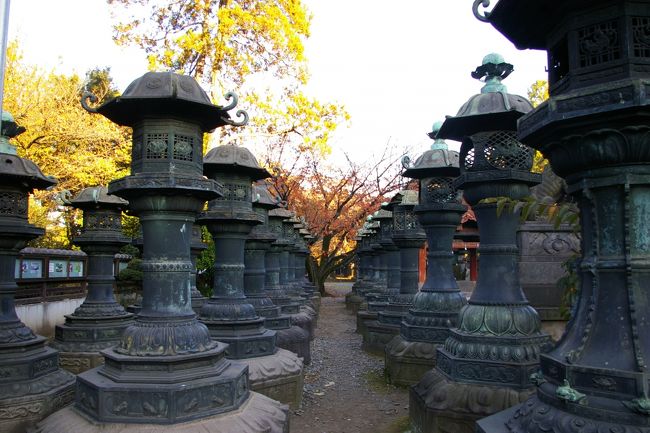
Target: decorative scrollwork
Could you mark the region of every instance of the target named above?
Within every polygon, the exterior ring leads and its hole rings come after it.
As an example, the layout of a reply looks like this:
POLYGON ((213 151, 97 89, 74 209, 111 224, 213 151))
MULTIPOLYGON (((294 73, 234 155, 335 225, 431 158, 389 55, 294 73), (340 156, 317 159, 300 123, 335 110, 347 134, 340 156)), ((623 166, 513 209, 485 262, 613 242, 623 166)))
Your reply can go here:
POLYGON ((490 6, 490 0, 475 0, 473 4, 472 9, 474 16, 480 21, 485 22, 489 22, 490 12, 484 10, 482 15, 479 10, 479 6, 481 6, 485 9, 490 6))
POLYGON ((82 95, 81 99, 80 101, 83 108, 87 111, 93 113, 97 113, 97 107, 91 107, 88 103, 89 100, 92 104, 96 104, 98 103, 98 99, 96 95, 92 94, 91 92, 85 91, 82 95))
POLYGON ((401 164, 404 169, 407 169, 411 167, 411 160, 409 156, 408 155, 404 155, 401 160, 401 164))
POLYGON ((222 107, 223 111, 228 111, 234 109, 238 103, 238 96, 233 92, 227 92, 225 96, 226 101, 229 101, 228 105, 222 107))
POLYGON ((249 117, 247 112, 243 110, 238 110, 235 116, 237 119, 241 118, 243 119, 239 121, 228 118, 222 117, 221 119, 227 124, 234 126, 243 126, 247 124, 249 120, 249 117))
MULTIPOLYGON (((235 115, 235 119, 243 119, 241 120, 234 120, 224 116, 220 119, 227 124, 234 126, 243 126, 248 123, 249 119, 248 113, 244 110, 238 110, 235 115)), ((229 92, 225 95, 225 99, 230 103, 222 108, 224 111, 228 111, 234 109, 238 103, 238 96, 233 92, 229 92)))

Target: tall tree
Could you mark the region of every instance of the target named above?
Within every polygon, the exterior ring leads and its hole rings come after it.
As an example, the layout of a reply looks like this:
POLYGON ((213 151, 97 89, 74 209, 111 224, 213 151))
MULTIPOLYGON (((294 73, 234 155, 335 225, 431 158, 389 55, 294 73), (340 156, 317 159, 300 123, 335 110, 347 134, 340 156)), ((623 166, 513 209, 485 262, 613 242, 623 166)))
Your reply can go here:
POLYGON ((126 17, 115 25, 114 39, 120 44, 134 44, 146 50, 152 68, 171 68, 182 73, 191 75, 207 83, 235 85, 240 88, 250 74, 269 73, 279 79, 289 76, 305 82, 306 76, 303 68, 304 52, 303 38, 309 35, 310 16, 300 0, 159 0, 145 2, 141 0, 106 0, 115 8, 116 16, 126 17))
POLYGON ((5 82, 4 109, 12 113, 18 123, 26 128, 26 132, 16 137, 14 141, 19 155, 35 162, 45 174, 54 176, 59 182, 51 191, 39 191, 35 193, 34 214, 48 215, 50 234, 44 245, 52 247, 66 247, 72 232, 74 214, 63 212, 55 198, 59 194, 73 195, 85 187, 104 184, 127 173, 130 161, 129 132, 100 116, 90 116, 80 105, 80 97, 84 89, 98 92, 101 97, 111 97, 115 92, 108 69, 96 69, 88 72, 87 81, 75 75, 68 76, 45 70, 24 62, 18 44, 15 40, 8 46, 5 82), (67 236, 61 234, 62 229, 67 236))
POLYGON ((342 106, 318 101, 305 95, 302 89, 308 78, 304 52, 304 40, 309 36, 310 16, 301 0, 161 0, 146 2, 139 0, 107 0, 120 19, 115 25, 114 39, 118 44, 138 46, 147 52, 151 70, 169 69, 192 76, 205 84, 209 84, 213 99, 217 104, 227 90, 235 90, 242 96, 240 106, 248 110, 252 118, 247 128, 220 128, 211 140, 239 144, 266 141, 253 147, 263 161, 267 161, 270 169, 286 168, 296 163, 295 153, 308 148, 318 148, 326 154, 329 150, 328 136, 349 117, 342 106), (288 154, 292 160, 285 164, 288 154))
MULTIPOLYGON (((312 245, 309 265, 311 277, 321 292, 324 292, 324 282, 337 268, 348 265, 353 259, 356 233, 361 227, 367 216, 377 210, 400 186, 401 166, 398 161, 402 154, 396 155, 395 150, 387 146, 383 153, 373 162, 357 163, 346 157, 346 165, 332 165, 320 158, 310 158, 309 163, 310 170, 306 178, 301 181, 303 188, 295 188, 289 205, 297 214, 304 217, 317 241, 312 245)), ((287 182, 297 182, 291 176, 287 182)), ((281 179, 275 178, 276 185, 281 179)))

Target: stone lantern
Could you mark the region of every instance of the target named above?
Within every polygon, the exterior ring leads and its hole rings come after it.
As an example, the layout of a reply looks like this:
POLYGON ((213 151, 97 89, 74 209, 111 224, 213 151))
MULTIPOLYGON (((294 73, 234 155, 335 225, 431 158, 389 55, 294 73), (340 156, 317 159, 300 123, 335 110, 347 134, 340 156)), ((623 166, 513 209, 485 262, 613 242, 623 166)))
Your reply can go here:
POLYGON ((304 320, 305 315, 301 310, 300 304, 291 299, 280 284, 280 255, 286 244, 286 240, 283 235, 282 221, 291 217, 291 212, 282 206, 268 211, 268 218, 269 230, 275 234, 276 239, 271 245, 265 256, 265 291, 272 300, 274 304, 280 306, 282 313, 290 315, 292 326, 288 334, 286 334, 287 342, 292 342, 294 345, 292 350, 303 358, 305 364, 310 364, 311 358, 310 343, 311 339, 309 323, 304 320))
POLYGON ((246 240, 245 251, 244 291, 248 300, 255 308, 257 313, 265 319, 265 327, 276 331, 276 346, 293 352, 304 359, 310 355, 309 334, 301 328, 291 323, 291 316, 281 312, 281 307, 274 304, 265 288, 267 273, 265 261, 266 254, 277 237, 275 233, 270 230, 268 213, 279 206, 279 200, 271 194, 266 183, 255 183, 253 187, 253 209, 261 217, 264 222, 254 227, 246 240))
POLYGON ((486 432, 625 432, 650 433, 650 412, 648 360, 650 353, 650 322, 647 317, 650 303, 650 232, 648 228, 650 204, 650 4, 646 1, 577 1, 519 2, 501 0, 485 18, 520 49, 542 49, 548 52, 549 99, 518 121, 518 136, 521 141, 542 152, 556 174, 564 179, 580 210, 581 242, 582 254, 577 266, 580 284, 571 319, 563 336, 553 349, 540 357, 540 373, 535 375, 536 395, 522 404, 479 422, 479 430, 486 432))
POLYGON ((294 296, 299 298, 306 299, 304 291, 302 289, 302 284, 299 280, 300 275, 297 266, 299 252, 302 246, 300 237, 298 231, 302 226, 302 222, 295 213, 292 219, 293 223, 291 227, 287 227, 288 236, 292 241, 292 245, 289 250, 287 286, 294 296))
POLYGON ((303 219, 300 219, 300 223, 294 224, 294 231, 295 247, 293 263, 294 271, 294 284, 297 288, 301 296, 309 301, 311 297, 307 293, 304 287, 305 283, 309 281, 306 278, 306 267, 305 265, 306 259, 309 254, 309 250, 308 250, 303 236, 309 233, 306 231, 303 219))
POLYGON ((210 150, 204 157, 204 175, 224 186, 224 196, 210 201, 207 210, 200 215, 197 223, 206 225, 213 238, 215 251, 213 293, 210 299, 201 308, 199 318, 208 328, 213 339, 227 343, 226 356, 248 366, 251 389, 283 402, 299 406, 302 395, 302 377, 303 363, 295 353, 276 347, 276 332, 264 327, 264 318, 260 317, 244 294, 244 276, 245 244, 252 228, 262 223, 264 219, 252 208, 252 182, 271 176, 266 170, 260 167, 252 153, 247 148, 225 144, 210 150))
MULTIPOLYGON (((265 282, 265 289, 275 304, 281 306, 282 312, 293 315, 300 313, 300 303, 293 299, 287 294, 286 289, 281 283, 281 255, 291 243, 283 234, 283 221, 292 217, 293 213, 283 207, 277 207, 268 211, 268 218, 269 230, 274 233, 275 239, 265 257, 265 264, 267 272, 265 282)), ((285 280, 286 278, 286 267, 285 269, 285 280)))
POLYGON ((295 275, 294 259, 295 253, 298 248, 296 241, 296 236, 294 226, 300 222, 295 213, 291 211, 291 216, 282 221, 283 237, 286 241, 285 245, 280 255, 280 285, 284 288, 286 293, 295 301, 300 303, 301 306, 305 304, 304 300, 300 295, 301 289, 295 285, 295 275))
POLYGON ((88 286, 85 301, 70 315, 66 316, 66 324, 56 325, 55 338, 51 345, 60 351, 60 365, 73 373, 79 373, 102 364, 104 360, 99 351, 117 344, 127 326, 131 325, 133 315, 129 313, 116 301, 113 291, 115 280, 113 259, 121 247, 129 243, 130 239, 122 234, 121 212, 127 208, 128 202, 116 196, 108 195, 105 187, 97 186, 84 189, 70 202, 70 206, 83 211, 83 226, 80 234, 72 240, 88 255, 88 286))
POLYGON ((364 294, 370 284, 371 272, 371 259, 369 241, 370 234, 366 225, 364 222, 364 226, 358 231, 356 239, 357 243, 356 248, 356 252, 358 259, 357 280, 353 285, 351 292, 346 297, 346 307, 352 310, 355 314, 360 310, 361 306, 365 299, 364 294))
POLYGON ((305 300, 304 309, 305 313, 308 314, 312 321, 312 332, 314 335, 318 322, 318 309, 314 303, 312 295, 304 288, 305 283, 309 281, 306 278, 306 262, 309 255, 309 250, 306 245, 303 235, 309 234, 305 228, 304 222, 301 219, 300 223, 294 224, 294 234, 295 246, 293 263, 294 273, 294 284, 297 289, 297 293, 305 300))
POLYGON ((476 214, 480 233, 480 267, 477 284, 467 304, 460 310, 456 328, 452 328, 443 346, 438 348, 436 364, 410 392, 411 421, 421 432, 439 432, 442 424, 458 432, 473 432, 477 418, 499 411, 527 398, 535 388, 529 376, 538 369, 539 354, 550 347, 551 339, 540 330, 541 324, 537 312, 528 304, 519 282, 516 237, 519 220, 518 212, 504 212, 497 216, 497 203, 485 199, 502 196, 516 201, 528 195, 530 186, 539 182, 540 175, 530 173, 533 160, 533 151, 516 140, 516 119, 533 108, 524 97, 509 94, 501 82, 513 69, 499 54, 489 54, 472 74, 473 78, 486 80, 481 93, 473 96, 461 107, 457 115, 446 119, 437 136, 462 141, 460 153, 460 174, 452 186, 462 189, 464 198, 476 214))
POLYGON ((49 433, 68 433, 72 431, 97 432, 110 428, 127 432, 162 431, 187 432, 193 431, 284 432, 288 424, 286 406, 249 390, 248 367, 225 359, 226 344, 213 340, 206 326, 197 320, 191 305, 190 283, 192 266, 190 249, 192 225, 205 202, 223 195, 221 185, 203 176, 203 134, 226 124, 244 124, 232 121, 227 112, 236 105, 236 96, 229 94, 232 103, 227 107, 215 106, 193 78, 168 72, 149 72, 132 82, 122 95, 94 108, 87 106, 88 95, 84 95, 83 104, 87 110, 101 114, 116 123, 133 128, 131 175, 109 183, 109 192, 129 201, 130 212, 140 217, 143 234, 143 290, 142 307, 133 324, 126 329, 119 344, 104 351, 105 365, 78 374, 75 405, 55 413, 41 423, 40 430, 49 433))
MULTIPOLYGON (((369 301, 368 306, 368 311, 378 311, 386 305, 390 296, 398 294, 400 289, 401 274, 400 265, 400 256, 399 249, 393 239, 394 230, 393 223, 393 213, 385 209, 381 208, 373 214, 373 220, 379 223, 379 236, 378 243, 381 245, 383 253, 380 265, 380 278, 382 282, 385 281, 385 288, 382 294, 375 296, 374 302, 369 301), (370 304, 376 302, 380 305, 374 307, 370 304)), ((384 202, 383 207, 389 204, 384 202)))
POLYGON ((415 212, 427 236, 427 270, 426 279, 420 291, 415 295, 412 306, 401 324, 400 333, 387 345, 385 355, 387 373, 391 383, 401 385, 412 385, 418 382, 427 370, 435 366, 437 347, 443 344, 449 335, 449 328, 456 327, 459 310, 466 304, 465 297, 461 294, 452 270, 453 255, 452 248, 453 236, 466 207, 460 203, 460 194, 452 183, 459 173, 459 156, 457 152, 449 150, 445 141, 436 137, 442 123, 437 121, 428 136, 435 140, 430 149, 423 153, 412 166, 407 166, 403 176, 419 179, 419 203, 415 208, 415 212))
MULTIPOLYGON (((366 332, 366 323, 377 320, 378 312, 386 308, 390 296, 398 294, 400 289, 401 274, 400 273, 400 256, 399 249, 394 242, 392 238, 393 232, 393 216, 392 212, 385 209, 380 209, 372 215, 374 221, 379 223, 378 232, 379 238, 378 242, 381 246, 383 251, 382 265, 385 264, 385 273, 386 289, 382 292, 368 294, 367 309, 358 311, 357 314, 357 328, 356 332, 363 334, 366 332)), ((380 268, 380 276, 382 271, 380 268)))
POLYGON ((294 225, 300 222, 294 212, 290 212, 290 217, 282 219, 282 239, 284 240, 279 258, 280 268, 279 283, 291 300, 299 305, 299 309, 298 313, 292 315, 292 323, 299 326, 309 332, 310 340, 314 340, 316 323, 315 319, 317 315, 314 309, 307 305, 307 300, 300 295, 301 289, 297 289, 292 283, 294 269, 291 257, 296 248, 296 241, 294 233, 294 225))
POLYGON ((252 207, 262 220, 261 224, 254 226, 248 236, 245 246, 244 292, 248 300, 255 308, 258 314, 266 319, 265 325, 271 329, 276 328, 268 325, 272 322, 276 322, 282 319, 288 327, 290 323, 290 316, 281 316, 280 307, 275 305, 269 295, 264 289, 266 269, 264 261, 266 252, 270 249, 271 244, 276 240, 276 235, 269 229, 268 220, 268 211, 279 206, 278 201, 273 197, 265 184, 256 182, 253 186, 253 200, 252 207))
POLYGON ((8 112, 2 112, 0 139, 0 367, 0 430, 9 433, 23 432, 44 417, 68 404, 73 400, 74 376, 68 372, 59 368, 59 353, 46 345, 46 338, 36 334, 21 322, 16 313, 14 299, 17 288, 14 277, 17 255, 27 242, 43 234, 44 230, 28 223, 28 196, 33 190, 49 188, 57 183, 54 179, 44 175, 35 163, 17 156, 16 150, 8 140, 24 132, 25 128, 18 126, 8 112))
POLYGON ((190 246, 192 268, 190 284, 192 308, 195 312, 199 311, 202 305, 206 302, 207 298, 203 296, 197 287, 197 260, 200 253, 208 248, 208 245, 202 241, 201 225, 194 224, 192 227, 192 234, 190 246))
POLYGON ((309 278, 308 267, 308 263, 310 259, 310 247, 316 240, 316 239, 309 230, 307 223, 303 221, 303 227, 299 232, 301 239, 301 249, 300 253, 301 257, 298 264, 298 268, 299 272, 302 276, 302 287, 306 297, 310 300, 312 306, 318 314, 320 307, 321 296, 320 292, 314 283, 309 278))
POLYGON ((366 291, 365 296, 366 303, 370 299, 374 299, 385 292, 387 287, 386 266, 383 246, 380 241, 381 239, 381 231, 380 222, 375 219, 373 214, 369 218, 370 225, 369 226, 372 230, 370 237, 371 261, 372 276, 369 290, 366 291))
POLYGON ((414 210, 418 202, 418 192, 411 190, 403 190, 389 202, 388 208, 392 211, 393 219, 393 240, 399 249, 400 259, 400 287, 398 293, 390 295, 388 303, 384 309, 378 312, 376 321, 366 322, 367 331, 363 335, 363 349, 371 352, 384 353, 385 346, 399 333, 402 319, 408 311, 418 290, 419 282, 419 253, 425 242, 425 234, 417 221, 414 210))

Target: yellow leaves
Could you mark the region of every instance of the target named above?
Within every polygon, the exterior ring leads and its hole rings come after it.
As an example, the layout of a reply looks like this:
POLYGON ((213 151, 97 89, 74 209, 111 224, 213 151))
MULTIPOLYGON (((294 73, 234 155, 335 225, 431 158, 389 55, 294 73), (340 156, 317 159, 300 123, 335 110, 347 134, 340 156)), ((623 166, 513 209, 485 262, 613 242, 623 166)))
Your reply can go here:
POLYGON ((544 80, 536 80, 531 86, 528 91, 528 98, 531 102, 534 107, 536 107, 546 100, 547 100, 549 96, 548 89, 548 82, 544 80))
POLYGON ((304 40, 309 34, 310 17, 300 0, 278 0, 274 1, 252 0, 202 0, 152 1, 149 8, 141 8, 141 0, 121 0, 109 3, 115 8, 131 14, 120 14, 131 18, 114 24, 116 42, 123 44, 134 44, 146 50, 157 61, 149 64, 193 75, 204 82, 214 83, 216 73, 226 80, 240 86, 248 75, 267 71, 278 78, 288 73, 304 81, 304 74, 300 66, 304 59, 304 40))
MULTIPOLYGON (((130 159, 130 145, 127 139, 128 133, 101 116, 92 115, 83 110, 79 103, 83 82, 77 75, 69 76, 44 71, 35 66, 23 63, 17 43, 13 42, 8 49, 5 90, 5 109, 13 114, 19 124, 28 130, 14 140, 19 155, 35 162, 45 174, 55 176, 59 182, 54 191, 46 193, 51 196, 54 192, 68 189, 74 194, 84 187, 104 184, 126 173, 130 159)), ((109 84, 98 83, 97 89, 105 93, 109 92, 109 84)), ((51 208, 55 205, 50 201, 44 201, 51 208)))

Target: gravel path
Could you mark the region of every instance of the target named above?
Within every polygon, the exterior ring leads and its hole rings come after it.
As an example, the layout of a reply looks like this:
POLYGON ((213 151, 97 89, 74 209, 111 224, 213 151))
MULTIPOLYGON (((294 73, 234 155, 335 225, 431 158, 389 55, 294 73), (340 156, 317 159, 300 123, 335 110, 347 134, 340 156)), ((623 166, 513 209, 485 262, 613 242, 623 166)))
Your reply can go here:
POLYGON ((384 362, 382 358, 370 356, 361 350, 361 336, 355 333, 356 318, 350 311, 346 310, 343 296, 352 285, 338 283, 327 287, 329 292, 338 297, 322 297, 317 333, 312 345, 312 363, 306 369, 302 408, 294 411, 291 420, 291 433, 397 433, 403 431, 408 415, 408 393, 406 389, 386 385, 383 379, 384 362))

